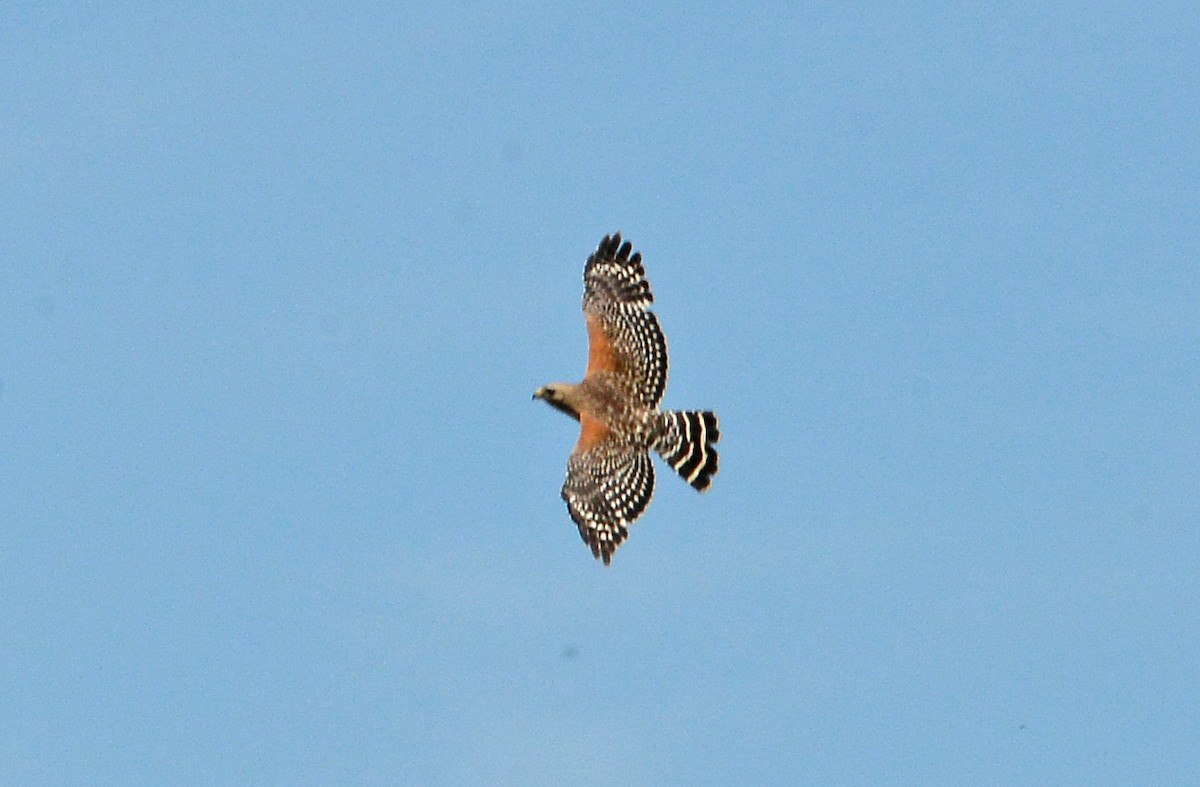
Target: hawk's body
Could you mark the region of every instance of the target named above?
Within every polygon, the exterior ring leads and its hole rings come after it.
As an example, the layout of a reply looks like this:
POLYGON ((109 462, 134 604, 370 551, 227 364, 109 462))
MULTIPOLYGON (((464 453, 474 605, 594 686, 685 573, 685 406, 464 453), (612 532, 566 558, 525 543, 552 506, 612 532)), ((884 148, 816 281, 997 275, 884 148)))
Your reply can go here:
POLYGON ((653 493, 654 475, 648 451, 654 449, 697 490, 707 489, 718 467, 715 445, 719 438, 716 415, 711 412, 658 411, 667 382, 667 344, 655 315, 647 309, 653 300, 640 256, 618 234, 605 237, 585 265, 583 309, 589 337, 589 357, 584 379, 578 384, 556 384, 543 387, 535 395, 580 421, 580 436, 570 457, 562 495, 581 535, 596 557, 608 564, 614 551, 627 536, 627 528, 645 509, 653 493))

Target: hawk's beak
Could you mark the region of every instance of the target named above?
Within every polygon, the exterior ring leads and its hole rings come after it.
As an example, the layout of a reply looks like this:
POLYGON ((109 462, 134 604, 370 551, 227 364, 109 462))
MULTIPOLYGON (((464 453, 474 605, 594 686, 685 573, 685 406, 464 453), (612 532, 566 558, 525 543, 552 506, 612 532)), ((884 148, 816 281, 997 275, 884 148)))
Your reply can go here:
POLYGON ((544 398, 544 394, 545 390, 544 388, 538 388, 533 394, 533 400, 544 398))

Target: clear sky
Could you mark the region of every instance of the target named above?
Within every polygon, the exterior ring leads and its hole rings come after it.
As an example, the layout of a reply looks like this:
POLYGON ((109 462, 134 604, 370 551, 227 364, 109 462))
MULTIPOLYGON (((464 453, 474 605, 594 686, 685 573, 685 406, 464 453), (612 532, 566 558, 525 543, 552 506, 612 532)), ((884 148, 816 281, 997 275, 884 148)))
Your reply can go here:
POLYGON ((15 3, 0 12, 0 781, 13 784, 1166 784, 1194 780, 1200 766, 1200 17, 1193 3, 731 4, 373 3, 15 3), (590 557, 558 495, 576 426, 530 394, 584 369, 581 264, 603 235, 619 228, 643 253, 673 358, 667 407, 712 407, 722 416, 721 475, 702 497, 659 467, 659 493, 607 570, 590 557))

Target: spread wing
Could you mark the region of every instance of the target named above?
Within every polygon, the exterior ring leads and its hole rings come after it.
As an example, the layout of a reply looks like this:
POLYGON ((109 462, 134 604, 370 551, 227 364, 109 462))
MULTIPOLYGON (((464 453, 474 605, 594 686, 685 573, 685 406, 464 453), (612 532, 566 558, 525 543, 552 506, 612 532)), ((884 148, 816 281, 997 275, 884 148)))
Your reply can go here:
POLYGON ((589 359, 585 378, 599 372, 612 372, 614 381, 631 397, 632 402, 642 408, 657 409, 666 387, 668 367, 666 340, 655 315, 647 309, 653 300, 639 252, 631 254, 631 243, 622 241, 620 233, 604 238, 585 264, 583 308, 589 335, 589 359))
POLYGON ((652 497, 654 484, 653 467, 647 452, 610 440, 605 440, 585 451, 573 453, 568 460, 567 475, 561 494, 584 542, 588 544, 594 556, 609 565, 613 553, 627 537, 627 527, 642 514, 652 497))

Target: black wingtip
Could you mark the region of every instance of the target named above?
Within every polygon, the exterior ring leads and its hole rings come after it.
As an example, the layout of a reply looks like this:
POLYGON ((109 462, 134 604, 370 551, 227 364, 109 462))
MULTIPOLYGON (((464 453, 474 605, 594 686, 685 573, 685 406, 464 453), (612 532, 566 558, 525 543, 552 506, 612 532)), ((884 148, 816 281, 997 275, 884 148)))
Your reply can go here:
POLYGON ((596 255, 602 259, 618 259, 620 256, 620 250, 622 246, 622 234, 618 231, 609 235, 606 234, 597 247, 596 255))

